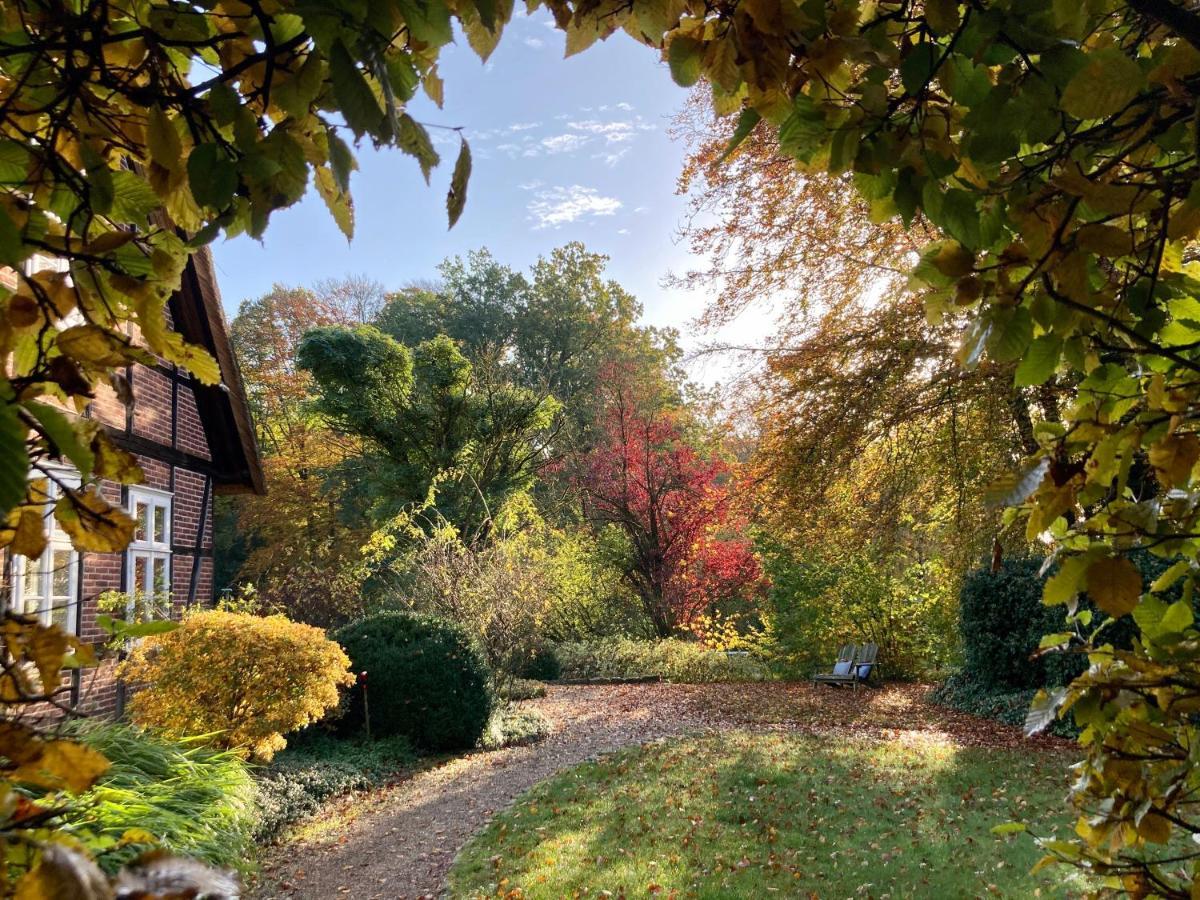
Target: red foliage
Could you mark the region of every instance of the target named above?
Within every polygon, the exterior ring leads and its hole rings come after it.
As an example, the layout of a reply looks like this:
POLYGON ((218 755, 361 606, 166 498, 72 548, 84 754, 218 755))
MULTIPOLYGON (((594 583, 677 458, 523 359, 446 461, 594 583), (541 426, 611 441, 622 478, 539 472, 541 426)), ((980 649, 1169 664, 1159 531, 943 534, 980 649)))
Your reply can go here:
POLYGON ((745 517, 735 498, 729 466, 717 458, 704 459, 684 438, 675 413, 661 409, 642 409, 633 396, 637 391, 618 371, 601 380, 607 386, 600 439, 585 460, 582 482, 590 516, 595 523, 617 525, 630 540, 632 555, 625 574, 641 599, 659 634, 665 637, 686 628, 696 616, 709 610, 715 601, 737 597, 749 599, 762 584, 762 573, 745 532, 745 517))

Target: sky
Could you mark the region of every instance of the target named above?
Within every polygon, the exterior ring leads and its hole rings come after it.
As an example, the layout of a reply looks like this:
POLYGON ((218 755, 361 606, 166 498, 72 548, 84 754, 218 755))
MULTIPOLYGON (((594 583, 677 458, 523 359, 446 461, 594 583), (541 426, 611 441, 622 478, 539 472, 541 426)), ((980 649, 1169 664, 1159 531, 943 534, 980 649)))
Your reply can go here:
MULTIPOLYGON (((485 65, 462 40, 443 51, 439 69, 446 86, 443 110, 420 94, 407 109, 422 124, 462 127, 472 149, 473 165, 465 212, 454 229, 447 231, 445 196, 459 141, 454 131, 429 128, 443 159, 427 188, 415 160, 395 148, 376 152, 364 142, 351 184, 356 216, 355 238, 348 244, 313 190, 297 205, 274 214, 263 242, 241 237, 212 246, 227 313, 232 318, 241 300, 261 296, 275 284, 303 285, 351 274, 367 275, 391 290, 411 281, 433 279, 440 260, 485 246, 501 261, 521 271, 555 247, 575 239, 611 257, 608 273, 641 300, 647 324, 680 328, 688 351, 715 337, 751 340, 767 326, 753 316, 719 335, 700 335, 690 321, 704 309, 705 297, 662 286, 668 272, 684 272, 697 263, 677 234, 687 212, 687 199, 674 194, 686 147, 668 136, 671 119, 686 100, 686 91, 675 85, 657 53, 620 32, 571 59, 563 59, 564 37, 543 14, 515 18, 485 65)), ((709 358, 691 363, 692 377, 711 383, 728 377, 727 363, 709 358)))

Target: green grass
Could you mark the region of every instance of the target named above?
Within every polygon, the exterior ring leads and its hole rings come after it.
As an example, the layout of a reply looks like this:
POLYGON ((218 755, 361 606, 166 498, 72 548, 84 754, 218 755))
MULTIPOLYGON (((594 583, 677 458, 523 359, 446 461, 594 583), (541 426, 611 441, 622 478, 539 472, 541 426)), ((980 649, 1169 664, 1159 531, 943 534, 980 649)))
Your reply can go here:
POLYGON ((1067 759, 1057 754, 959 748, 920 737, 908 742, 862 743, 780 734, 736 733, 647 746, 576 767, 536 787, 465 847, 450 876, 454 897, 483 897, 517 890, 525 898, 593 897, 606 890, 613 896, 742 897, 788 896, 1013 897, 1062 896, 1063 869, 1028 874, 1041 854, 1028 836, 996 837, 992 826, 1019 818, 1044 835, 1069 831, 1062 801, 1066 791, 1067 759))
POLYGON ((67 827, 100 852, 100 863, 110 872, 155 846, 217 865, 244 867, 248 859, 256 813, 255 784, 244 761, 236 753, 211 749, 195 741, 176 741, 159 738, 131 726, 114 723, 88 723, 77 728, 82 741, 105 755, 113 766, 71 807, 67 827), (121 844, 122 837, 132 830, 150 833, 156 840, 154 844, 138 840, 121 844))

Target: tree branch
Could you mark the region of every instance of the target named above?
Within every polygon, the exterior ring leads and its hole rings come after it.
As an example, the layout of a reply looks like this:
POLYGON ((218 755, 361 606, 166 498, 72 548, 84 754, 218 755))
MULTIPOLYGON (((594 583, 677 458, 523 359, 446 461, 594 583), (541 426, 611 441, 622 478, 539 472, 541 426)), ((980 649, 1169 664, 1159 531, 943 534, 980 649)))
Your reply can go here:
POLYGON ((1169 29, 1200 50, 1200 15, 1182 7, 1171 0, 1128 0, 1128 5, 1143 16, 1169 29))

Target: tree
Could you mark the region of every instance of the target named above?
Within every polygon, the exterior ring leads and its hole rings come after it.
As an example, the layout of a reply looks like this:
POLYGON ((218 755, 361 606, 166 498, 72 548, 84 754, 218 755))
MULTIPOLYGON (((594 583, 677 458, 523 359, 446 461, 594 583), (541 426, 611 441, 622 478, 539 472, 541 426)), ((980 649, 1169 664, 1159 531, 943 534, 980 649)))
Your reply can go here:
POLYGON ((449 337, 439 336, 411 350, 371 326, 335 327, 316 328, 304 336, 297 357, 300 366, 312 373, 317 389, 317 408, 337 433, 364 441, 366 455, 351 462, 358 499, 369 519, 378 525, 407 508, 420 506, 430 499, 438 515, 451 523, 469 544, 486 535, 494 515, 509 498, 527 489, 546 456, 544 450, 558 406, 554 400, 492 379, 472 366, 449 337))
POLYGON ((362 454, 362 442, 333 432, 312 409, 310 393, 313 388, 312 376, 296 364, 296 351, 305 332, 315 326, 355 323, 373 310, 363 308, 362 296, 371 294, 370 284, 357 279, 323 283, 314 291, 277 285, 267 296, 243 302, 231 327, 231 335, 254 416, 268 489, 266 495, 229 498, 235 520, 225 523, 224 533, 233 528, 247 545, 232 575, 237 579, 254 581, 268 607, 281 608, 305 622, 326 626, 342 621, 359 603, 358 549, 366 538, 366 529, 344 517, 341 486, 325 473, 362 454))
POLYGON ((718 459, 704 460, 684 439, 677 415, 670 410, 647 408, 639 388, 626 381, 618 368, 608 373, 602 422, 603 436, 585 459, 581 482, 587 514, 597 526, 617 526, 629 542, 624 573, 660 638, 675 634, 719 601, 752 597, 762 578, 743 526, 729 482, 730 470, 718 459))

